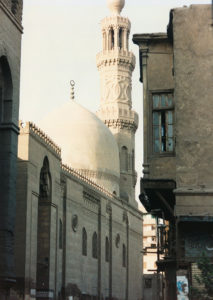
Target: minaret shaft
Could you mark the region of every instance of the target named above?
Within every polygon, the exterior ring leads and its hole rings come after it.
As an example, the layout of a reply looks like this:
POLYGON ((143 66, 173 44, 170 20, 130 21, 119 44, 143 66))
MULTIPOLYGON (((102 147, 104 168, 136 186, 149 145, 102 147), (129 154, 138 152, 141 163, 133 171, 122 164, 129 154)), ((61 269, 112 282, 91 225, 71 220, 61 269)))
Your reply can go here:
POLYGON ((128 43, 129 44, 130 21, 126 18, 113 14, 112 16, 104 18, 101 23, 103 40, 103 49, 97 56, 97 66, 100 73, 101 89, 101 101, 100 108, 97 114, 100 118, 109 128, 113 134, 118 144, 120 157, 120 197, 134 205, 136 204, 135 199, 135 186, 136 182, 135 161, 135 134, 138 124, 138 114, 132 110, 132 101, 131 97, 132 83, 132 75, 135 65, 135 57, 133 53, 129 51, 128 43))

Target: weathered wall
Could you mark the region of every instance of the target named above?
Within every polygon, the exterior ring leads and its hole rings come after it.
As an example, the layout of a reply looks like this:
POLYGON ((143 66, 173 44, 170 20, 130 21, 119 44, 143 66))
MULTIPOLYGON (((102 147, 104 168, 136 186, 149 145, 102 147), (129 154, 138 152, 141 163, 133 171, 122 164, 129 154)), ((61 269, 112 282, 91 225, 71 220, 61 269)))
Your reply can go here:
POLYGON ((147 162, 149 165, 149 179, 163 178, 170 179, 175 179, 175 154, 165 153, 160 154, 158 153, 154 153, 153 146, 152 116, 152 92, 165 92, 174 89, 173 74, 173 51, 172 46, 168 39, 164 38, 163 40, 159 40, 153 41, 148 43, 147 64, 147 94, 146 99, 147 103, 146 107, 146 111, 144 114, 144 122, 148 124, 147 132, 143 132, 146 136, 147 142, 147 162))
POLYGON ((213 54, 211 50, 213 46, 213 32, 210 5, 203 5, 195 6, 193 5, 188 8, 182 8, 174 10, 173 26, 174 30, 174 61, 175 83, 176 114, 177 116, 176 129, 177 143, 176 147, 177 157, 177 188, 184 191, 184 195, 178 195, 177 200, 177 214, 191 214, 195 215, 212 214, 213 210, 211 198, 213 179, 213 164, 212 160, 213 134, 212 113, 213 115, 212 101, 213 87, 212 83, 213 69, 213 54))

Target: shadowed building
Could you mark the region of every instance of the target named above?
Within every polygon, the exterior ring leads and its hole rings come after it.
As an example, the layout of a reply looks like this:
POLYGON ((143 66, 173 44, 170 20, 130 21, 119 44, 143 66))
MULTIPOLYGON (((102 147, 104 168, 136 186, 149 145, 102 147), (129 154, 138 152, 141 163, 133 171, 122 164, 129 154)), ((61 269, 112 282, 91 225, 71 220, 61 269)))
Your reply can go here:
MULTIPOLYGON (((140 79, 143 83, 144 131, 144 164, 143 177, 141 181, 141 192, 140 199, 146 210, 166 220, 164 228, 159 229, 160 244, 159 249, 163 251, 165 258, 157 261, 158 270, 164 271, 166 280, 166 300, 176 299, 176 280, 181 279, 185 286, 189 283, 190 288, 195 282, 194 277, 196 269, 195 263, 202 252, 213 259, 212 244, 213 218, 212 194, 213 190, 212 141, 213 130, 212 119, 212 101, 213 87, 212 83, 213 55, 212 49, 213 45, 213 34, 211 5, 193 5, 189 7, 178 8, 171 10, 167 33, 135 34, 132 39, 139 46, 140 64, 140 79)), ((180 285, 178 283, 178 290, 179 296, 187 292, 187 287, 184 292, 179 290, 180 285)))
POLYGON ((22 15, 22 0, 1 0, 0 3, 0 299, 4 299, 5 294, 9 291, 10 286, 14 281, 15 276, 14 269, 14 231, 16 200, 16 172, 17 150, 17 142, 19 130, 18 123, 19 101, 20 64, 21 39, 22 29, 21 23, 22 15))

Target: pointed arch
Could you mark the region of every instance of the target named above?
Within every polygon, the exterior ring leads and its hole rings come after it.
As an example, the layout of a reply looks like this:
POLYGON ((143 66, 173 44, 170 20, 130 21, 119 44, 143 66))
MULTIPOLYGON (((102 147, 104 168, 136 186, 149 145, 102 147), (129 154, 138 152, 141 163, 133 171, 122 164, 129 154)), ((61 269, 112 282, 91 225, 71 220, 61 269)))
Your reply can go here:
MULTIPOLYGON (((40 173, 39 192, 38 215, 37 241, 37 273, 36 280, 38 288, 42 288, 44 284, 48 286, 50 274, 49 269, 51 240, 50 236, 51 232, 50 228, 51 224, 51 199, 52 191, 51 177, 48 159, 46 155, 44 158, 42 167, 40 173)), ((59 248, 62 248, 63 236, 62 237, 63 232, 62 225, 62 219, 59 222, 59 248)))
POLYGON ((12 120, 12 104, 13 88, 11 72, 9 64, 7 59, 6 56, 1 56, 0 59, 0 123, 5 122, 11 122, 12 120))
POLYGON ((109 33, 109 48, 111 51, 114 47, 115 37, 114 34, 115 36, 114 29, 112 28, 110 28, 109 33))
POLYGON ((82 254, 83 256, 87 256, 87 233, 85 228, 83 228, 82 231, 82 254))
POLYGON ((50 201, 51 200, 52 188, 51 176, 49 166, 49 162, 47 157, 45 157, 43 163, 43 165, 41 169, 40 176, 40 192, 39 192, 41 200, 45 199, 48 201, 50 201))
POLYGON ((97 234, 95 231, 92 238, 92 257, 97 259, 98 257, 98 239, 97 234))
POLYGON ((123 30, 121 27, 119 30, 119 48, 122 49, 123 47, 123 30))

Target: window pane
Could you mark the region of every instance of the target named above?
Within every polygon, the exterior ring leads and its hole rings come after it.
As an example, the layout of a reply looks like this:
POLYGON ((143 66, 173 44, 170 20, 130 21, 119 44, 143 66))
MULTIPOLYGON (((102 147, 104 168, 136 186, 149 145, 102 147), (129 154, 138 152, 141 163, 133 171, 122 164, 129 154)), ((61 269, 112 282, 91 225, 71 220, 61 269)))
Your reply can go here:
POLYGON ((172 94, 168 94, 168 105, 171 106, 172 106, 172 101, 173 103, 172 98, 172 94))
POLYGON ((168 125, 168 137, 173 137, 173 125, 168 125))
POLYGON ((153 130, 154 132, 154 139, 159 139, 159 135, 160 137, 159 132, 159 126, 154 126, 153 130))
POLYGON ((168 146, 167 144, 168 148, 167 146, 168 151, 173 151, 173 138, 168 138, 168 146))
POLYGON ((153 125, 152 123, 153 129, 153 133, 152 131, 153 139, 153 148, 154 152, 170 152, 174 150, 174 139, 173 141, 174 133, 174 125, 173 106, 172 108, 173 102, 173 94, 171 93, 159 93, 161 94, 156 95, 158 94, 153 95, 152 99, 153 103, 153 125), (171 107, 170 111, 167 109, 171 107))
POLYGON ((167 99, 166 95, 161 95, 161 105, 162 107, 166 107, 166 97, 167 99))
POLYGON ((154 108, 158 108, 159 106, 160 100, 159 95, 153 95, 153 106, 154 108))
POLYGON ((172 111, 168 111, 167 114, 167 120, 168 124, 173 124, 173 112, 172 111))
POLYGON ((154 140, 154 151, 156 152, 160 152, 160 144, 159 140, 154 140))
POLYGON ((153 115, 153 125, 160 125, 160 114, 158 112, 154 112, 153 115))

